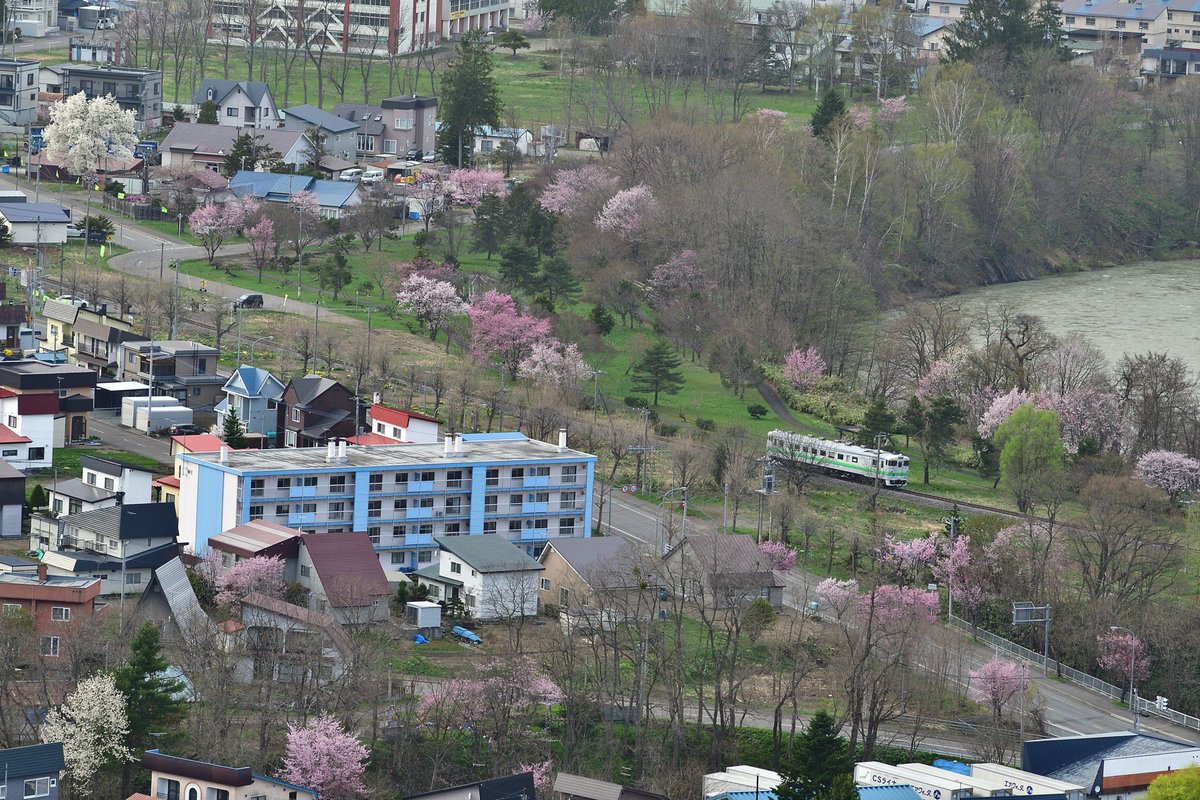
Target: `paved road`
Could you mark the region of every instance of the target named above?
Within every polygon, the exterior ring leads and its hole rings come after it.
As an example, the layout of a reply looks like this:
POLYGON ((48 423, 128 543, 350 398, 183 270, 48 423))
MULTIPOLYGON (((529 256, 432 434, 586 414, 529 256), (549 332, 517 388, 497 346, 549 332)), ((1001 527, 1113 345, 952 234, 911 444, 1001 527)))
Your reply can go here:
POLYGON ((153 437, 120 425, 119 414, 115 416, 105 414, 101 412, 93 412, 90 418, 89 428, 92 434, 99 437, 106 448, 110 446, 155 460, 165 465, 174 463, 170 453, 170 439, 153 437))
MULTIPOLYGON (((1031 667, 1031 676, 1038 700, 1042 704, 1050 735, 1080 735, 1129 730, 1131 723, 1130 712, 1117 706, 1107 697, 1077 685, 1043 677, 1038 667, 1031 667)), ((621 493, 617 488, 609 508, 607 498, 601 530, 659 547, 658 509, 655 504, 621 493)), ((929 642, 931 649, 926 652, 931 661, 953 664, 953 680, 964 685, 969 681, 969 672, 980 667, 996 654, 993 649, 952 628, 939 627, 929 642)), ((785 585, 784 603, 791 608, 804 608, 822 577, 798 569, 790 573, 780 575, 785 585)), ((1142 717, 1143 730, 1200 744, 1200 734, 1153 717, 1142 717)), ((711 531, 719 527, 709 520, 689 518, 688 529, 711 531)))

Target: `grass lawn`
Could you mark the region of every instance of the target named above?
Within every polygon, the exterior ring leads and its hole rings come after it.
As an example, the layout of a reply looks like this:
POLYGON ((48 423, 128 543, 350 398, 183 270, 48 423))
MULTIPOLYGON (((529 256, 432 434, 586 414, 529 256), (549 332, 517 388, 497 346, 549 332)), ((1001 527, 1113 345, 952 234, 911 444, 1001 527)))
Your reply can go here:
POLYGON ((80 456, 88 455, 115 460, 152 470, 157 473, 166 474, 170 473, 170 467, 154 460, 137 454, 120 451, 99 450, 85 447, 75 447, 67 448, 59 447, 54 450, 53 461, 60 477, 81 477, 80 456))

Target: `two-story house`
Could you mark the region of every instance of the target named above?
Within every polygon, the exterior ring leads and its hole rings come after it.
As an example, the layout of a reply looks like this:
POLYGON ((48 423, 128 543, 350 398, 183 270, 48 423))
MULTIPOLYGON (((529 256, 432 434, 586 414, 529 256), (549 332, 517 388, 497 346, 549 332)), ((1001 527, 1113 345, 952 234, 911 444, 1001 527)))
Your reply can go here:
POLYGON ((359 626, 386 621, 390 614, 389 603, 392 592, 367 532, 301 534, 297 556, 297 581, 309 591, 309 608, 328 614, 344 625, 359 626))
POLYGON ((556 540, 547 543, 538 560, 545 568, 539 578, 538 599, 540 608, 556 607, 562 612, 572 613, 593 610, 612 620, 629 611, 635 616, 640 607, 648 608, 638 596, 649 590, 658 591, 658 587, 649 579, 656 567, 633 541, 617 536, 606 536, 556 540))
POLYGON ((110 315, 107 304, 100 304, 94 307, 79 308, 71 332, 71 341, 67 342, 67 354, 69 363, 87 367, 95 371, 98 376, 115 374, 120 354, 120 345, 125 342, 147 341, 147 337, 135 333, 131 322, 118 316, 110 315))
POLYGON ((64 478, 45 483, 51 515, 55 517, 114 506, 121 502, 137 504, 152 502, 152 484, 155 474, 153 470, 117 460, 81 453, 80 458, 82 478, 64 478))
MULTIPOLYGON (((7 396, 5 392, 21 396, 55 394, 57 400, 51 434, 43 434, 46 419, 40 418, 30 423, 34 428, 24 428, 25 422, 18 419, 19 432, 31 439, 29 461, 44 460, 47 467, 51 464, 53 447, 87 437, 89 415, 93 408, 97 374, 88 368, 67 364, 51 364, 32 359, 19 361, 0 361, 0 396, 7 396), (39 448, 45 449, 41 454, 32 451, 39 448)), ((43 414, 48 401, 37 401, 31 409, 31 413, 39 416, 43 414)), ((7 424, 8 411, 0 422, 7 424)), ((19 401, 16 406, 20 409, 24 401, 19 401)))
POLYGON ((783 606, 783 583, 774 573, 770 564, 750 536, 702 533, 690 533, 664 553, 661 564, 663 579, 673 592, 682 596, 691 603, 711 609, 735 607, 748 604, 759 598, 765 599, 778 610, 783 606))
POLYGON ((16 538, 23 534, 23 515, 26 496, 26 476, 15 467, 0 459, 0 538, 16 538))
POLYGON ((370 407, 367 416, 369 430, 376 435, 388 438, 397 443, 413 442, 418 443, 434 443, 438 442, 439 421, 435 418, 414 411, 397 409, 386 406, 376 400, 370 407))
POLYGON ((101 594, 140 593, 154 570, 178 555, 178 524, 174 505, 166 502, 116 506, 64 516, 51 528, 40 528, 31 531, 31 549, 43 551, 42 561, 51 575, 66 577, 93 577, 101 579, 101 594))
POLYGON ((225 396, 215 407, 218 427, 223 426, 227 415, 232 414, 239 420, 246 433, 265 437, 273 444, 277 434, 278 406, 286 387, 267 370, 242 364, 231 376, 222 388, 225 396))
POLYGON ((0 388, 0 458, 21 469, 37 469, 51 466, 54 443, 54 420, 59 408, 59 397, 53 393, 39 393, 17 394, 7 388, 0 388))
POLYGON ((163 76, 161 71, 103 64, 95 65, 68 63, 57 67, 62 77, 62 92, 68 96, 82 92, 89 98, 111 95, 122 109, 134 111, 137 124, 143 133, 152 133, 161 127, 163 92, 163 76))
POLYGON ((292 379, 286 387, 280 400, 275 442, 277 447, 302 448, 316 447, 336 439, 347 438, 358 433, 359 400, 342 384, 324 377, 310 375, 292 379))
POLYGON ((62 743, 57 742, 19 747, 0 749, 0 764, 4 765, 3 775, 0 779, 1 797, 13 800, 20 798, 27 800, 58 800, 60 793, 60 783, 66 767, 62 743))
POLYGON ((40 66, 40 62, 31 59, 15 58, 0 58, 0 114, 8 125, 25 125, 36 123, 37 118, 40 66))
POLYGON ((413 150, 419 150, 423 153, 432 152, 435 146, 438 99, 434 96, 405 96, 385 99, 378 105, 339 103, 334 106, 333 114, 359 126, 357 132, 357 149, 360 156, 379 154, 403 156, 413 150))
POLYGON ((216 404, 227 377, 216 372, 220 350, 198 342, 182 340, 126 342, 121 343, 121 355, 118 376, 120 380, 141 382, 151 386, 159 394, 174 396, 183 405, 193 408, 211 408, 216 404))
POLYGON ((315 129, 324 139, 324 151, 329 155, 349 161, 353 161, 357 153, 357 135, 359 127, 357 122, 353 122, 308 104, 282 109, 282 128, 287 131, 306 133, 315 129))
POLYGON ((217 107, 218 125, 240 128, 273 128, 279 123, 279 113, 268 85, 262 82, 203 79, 193 95, 193 103, 198 106, 210 101, 217 107))
POLYGON ((536 616, 538 608, 538 577, 544 566, 502 536, 491 534, 475 536, 442 536, 435 539, 439 547, 437 562, 414 572, 418 584, 428 586, 431 598, 452 601, 460 600, 471 615, 480 620, 504 619, 521 616, 536 616))
POLYGON ((47 352, 67 354, 74 343, 74 326, 79 315, 80 307, 68 302, 63 302, 53 299, 47 299, 43 307, 45 339, 42 343, 41 349, 47 352))
POLYGON ((0 343, 4 348, 19 352, 36 346, 31 334, 27 332, 24 340, 21 332, 25 328, 27 321, 27 310, 24 302, 7 302, 7 284, 0 282, 0 343))
POLYGON ((165 800, 301 800, 318 800, 318 793, 314 790, 255 773, 248 767, 233 767, 164 754, 157 750, 149 750, 142 755, 141 766, 150 772, 150 785, 155 797, 165 800))
MULTIPOLYGON (((174 171, 220 171, 224 169, 226 157, 238 136, 246 132, 233 127, 222 125, 210 125, 180 122, 175 124, 161 144, 160 149, 164 169, 174 171)), ((279 153, 281 162, 295 168, 301 167, 308 162, 310 146, 303 132, 297 132, 263 128, 252 132, 255 138, 261 137, 261 143, 279 153)))
MULTIPOLYGON (((93 615, 100 590, 100 580, 95 578, 55 577, 49 576, 46 564, 38 564, 36 574, 0 574, 0 602, 5 616, 18 610, 28 615, 33 621, 36 632, 44 638, 59 635, 73 625, 87 620, 93 615)), ((43 641, 42 651, 53 658, 59 654, 59 641, 43 641)))

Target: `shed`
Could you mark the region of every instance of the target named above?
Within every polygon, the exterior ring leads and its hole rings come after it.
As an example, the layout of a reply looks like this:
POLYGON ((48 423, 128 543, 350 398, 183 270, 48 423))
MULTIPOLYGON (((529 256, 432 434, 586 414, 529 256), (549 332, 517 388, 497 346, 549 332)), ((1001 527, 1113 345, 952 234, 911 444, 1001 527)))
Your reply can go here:
POLYGON ((441 607, 438 603, 427 601, 408 601, 406 605, 405 619, 407 624, 414 625, 419 629, 440 628, 441 622, 441 607))
POLYGON ((95 409, 120 409, 124 398, 140 395, 145 397, 151 388, 145 384, 135 381, 115 381, 98 383, 95 388, 95 409))

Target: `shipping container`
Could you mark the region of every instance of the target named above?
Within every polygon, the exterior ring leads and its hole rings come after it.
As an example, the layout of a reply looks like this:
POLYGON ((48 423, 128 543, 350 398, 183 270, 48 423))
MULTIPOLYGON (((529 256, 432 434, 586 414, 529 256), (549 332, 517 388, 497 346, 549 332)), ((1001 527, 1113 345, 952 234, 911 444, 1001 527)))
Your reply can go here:
POLYGON ((130 428, 135 427, 135 414, 137 409, 152 405, 157 407, 176 406, 180 404, 176 398, 167 396, 158 396, 150 397, 142 395, 123 398, 121 402, 121 425, 130 428))
POLYGON ((910 785, 925 800, 962 800, 976 796, 971 788, 955 778, 962 778, 946 771, 946 777, 936 776, 929 776, 900 767, 884 764, 880 762, 861 762, 855 766, 854 777, 856 786, 893 785, 910 785))
POLYGON ((1060 793, 1065 795, 1069 800, 1083 800, 1086 793, 1086 787, 1062 781, 994 763, 979 763, 971 765, 971 775, 988 775, 1004 780, 1012 789, 1013 795, 1028 795, 1060 793))

